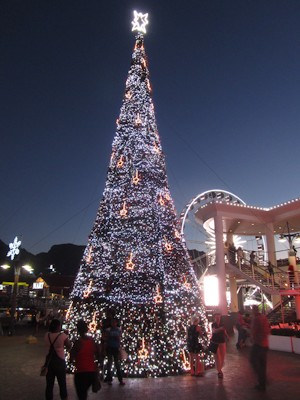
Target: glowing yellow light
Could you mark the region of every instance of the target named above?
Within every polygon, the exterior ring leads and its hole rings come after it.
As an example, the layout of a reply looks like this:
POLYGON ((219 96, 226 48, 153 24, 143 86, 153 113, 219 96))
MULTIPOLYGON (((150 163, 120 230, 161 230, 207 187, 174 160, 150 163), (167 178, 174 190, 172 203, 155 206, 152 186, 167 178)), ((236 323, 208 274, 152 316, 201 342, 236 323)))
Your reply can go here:
POLYGON ((166 205, 165 204, 165 202, 161 194, 159 196, 159 204, 162 206, 166 205))
POLYGON ((112 162, 115 156, 115 154, 116 153, 112 152, 110 160, 112 162))
POLYGON ((146 68, 146 61, 143 57, 141 60, 142 65, 146 68))
POLYGON ((154 150, 156 153, 160 153, 160 151, 159 147, 158 147, 156 142, 154 142, 154 150))
POLYGON ((133 255, 132 252, 131 252, 127 262, 126 263, 126 269, 131 270, 133 270, 135 265, 135 263, 133 263, 132 259, 133 255))
POLYGON ((73 301, 71 301, 71 302, 68 309, 65 317, 67 321, 69 319, 70 313, 73 305, 73 301))
POLYGON ((156 288, 156 296, 154 296, 154 299, 155 303, 162 303, 163 299, 160 292, 159 285, 157 285, 156 288))
POLYGON ((164 245, 167 251, 171 251, 173 248, 172 244, 168 242, 166 238, 164 238, 165 240, 165 244, 164 245))
POLYGON ((129 90, 125 95, 126 99, 130 100, 132 98, 132 94, 129 90))
POLYGON ((149 354, 149 352, 145 347, 144 338, 142 338, 142 346, 140 350, 138 352, 138 356, 143 360, 147 358, 149 354))
POLYGON ((88 253, 86 258, 86 262, 88 263, 92 261, 92 248, 90 247, 88 251, 88 253))
POLYGON ((147 78, 147 87, 149 91, 150 93, 152 89, 150 83, 150 82, 147 78))
POLYGON ((210 275, 204 277, 204 299, 205 305, 214 306, 218 306, 219 304, 219 284, 218 279, 216 276, 210 275))
POLYGON ((139 183, 140 179, 138 174, 138 170, 136 170, 135 175, 132 179, 133 184, 137 185, 139 183))
POLYGON ((183 369, 186 370, 190 370, 191 366, 190 367, 190 363, 186 357, 185 351, 183 350, 182 349, 183 361, 183 369))
POLYGON ((120 168, 124 165, 124 161, 123 158, 124 158, 122 154, 117 164, 117 167, 120 168))
POLYGON ((95 332, 97 327, 96 316, 97 312, 94 312, 93 315, 92 320, 89 325, 89 327, 88 325, 90 331, 93 332, 95 332))
POLYGON ((127 208, 126 207, 126 203, 124 200, 123 205, 123 206, 121 210, 120 211, 120 216, 122 217, 126 217, 128 212, 127 208))
POLYGON ((139 114, 138 112, 135 122, 136 125, 141 125, 142 123, 142 121, 139 114))
POLYGON ((91 279, 87 288, 83 293, 83 297, 86 298, 89 296, 92 290, 91 289, 92 285, 92 281, 91 279))
POLYGON ((178 231, 179 230, 175 230, 175 237, 178 239, 180 239, 180 235, 178 231))

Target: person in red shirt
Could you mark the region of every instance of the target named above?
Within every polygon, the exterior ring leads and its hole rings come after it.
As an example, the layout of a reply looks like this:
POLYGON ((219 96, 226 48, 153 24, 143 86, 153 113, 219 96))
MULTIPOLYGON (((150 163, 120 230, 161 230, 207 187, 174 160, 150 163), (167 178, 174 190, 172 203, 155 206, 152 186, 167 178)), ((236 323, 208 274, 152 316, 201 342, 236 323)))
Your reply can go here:
POLYGON ((75 362, 75 369, 74 382, 78 400, 86 400, 88 395, 88 391, 97 377, 98 373, 97 360, 100 360, 101 352, 100 346, 96 344, 92 337, 87 335, 88 331, 88 327, 85 321, 79 320, 77 324, 77 328, 80 338, 75 342, 73 347, 71 351, 71 360, 75 362))
POLYGON ((245 321, 244 314, 245 313, 241 310, 239 310, 237 317, 236 327, 238 332, 238 339, 236 344, 236 348, 239 350, 245 346, 246 338, 247 340, 248 334, 249 324, 245 321))
POLYGON ((215 362, 215 366, 218 372, 218 377, 219 379, 223 379, 223 374, 222 369, 224 365, 224 361, 226 353, 226 342, 229 338, 221 317, 221 313, 217 313, 215 314, 214 315, 214 321, 211 326, 212 328, 212 334, 211 341, 218 344, 217 352, 214 354, 215 362))
POLYGON ((258 383, 255 387, 257 390, 264 391, 266 390, 266 381, 267 359, 267 355, 268 351, 269 341, 268 337, 270 333, 270 326, 268 321, 266 317, 260 313, 257 305, 253 305, 252 308, 251 335, 252 341, 253 343, 250 355, 250 362, 257 377, 258 383))

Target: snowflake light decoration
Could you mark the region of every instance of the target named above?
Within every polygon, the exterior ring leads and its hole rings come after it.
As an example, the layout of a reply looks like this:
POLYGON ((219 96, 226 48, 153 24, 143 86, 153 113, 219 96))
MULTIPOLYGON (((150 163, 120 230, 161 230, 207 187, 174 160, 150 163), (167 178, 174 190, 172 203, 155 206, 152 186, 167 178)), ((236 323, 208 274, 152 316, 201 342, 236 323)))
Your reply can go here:
POLYGON ((7 254, 7 257, 10 257, 12 261, 13 260, 15 256, 19 254, 20 252, 19 248, 21 244, 21 241, 19 241, 17 236, 13 239, 15 240, 11 243, 9 243, 9 247, 10 249, 7 254))
POLYGON ((134 19, 132 22, 132 31, 136 31, 144 33, 146 33, 146 26, 149 22, 148 21, 148 13, 145 14, 139 13, 136 11, 134 11, 134 19))

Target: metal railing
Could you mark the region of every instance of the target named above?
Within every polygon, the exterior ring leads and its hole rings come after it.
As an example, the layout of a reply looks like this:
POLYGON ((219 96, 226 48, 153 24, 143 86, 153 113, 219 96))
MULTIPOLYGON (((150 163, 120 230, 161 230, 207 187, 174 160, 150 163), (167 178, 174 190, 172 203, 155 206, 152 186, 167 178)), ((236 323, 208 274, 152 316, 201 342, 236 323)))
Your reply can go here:
MULTIPOLYGON (((260 260, 264 258, 260 256, 255 257, 254 262, 250 260, 250 252, 244 249, 244 257, 231 257, 230 263, 226 254, 224 255, 226 264, 236 268, 260 285, 277 290, 291 290, 296 288, 294 287, 299 287, 299 274, 296 270, 293 275, 291 274, 281 266, 273 266, 273 272, 271 275, 266 264, 265 263, 261 264, 260 260)), ((216 257, 215 252, 209 252, 193 260, 193 263, 200 265, 204 275, 204 273, 209 273, 210 269, 216 265, 216 257)), ((289 265, 285 263, 284 267, 289 265)))

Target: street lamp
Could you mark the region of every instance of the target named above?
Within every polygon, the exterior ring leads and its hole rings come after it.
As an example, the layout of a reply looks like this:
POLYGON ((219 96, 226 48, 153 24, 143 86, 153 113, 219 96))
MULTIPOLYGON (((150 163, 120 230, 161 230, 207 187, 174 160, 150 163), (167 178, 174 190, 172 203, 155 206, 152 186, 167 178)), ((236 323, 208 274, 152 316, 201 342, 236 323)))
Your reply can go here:
MULTIPOLYGON (((17 298, 19 278, 21 273, 22 268, 28 272, 33 274, 33 268, 29 265, 21 265, 20 260, 14 260, 16 255, 18 255, 20 252, 19 248, 22 242, 16 236, 14 240, 11 244, 10 242, 9 246, 10 250, 8 251, 7 256, 10 257, 13 263, 14 271, 14 281, 12 297, 11 308, 11 320, 10 333, 13 334, 14 328, 14 322, 15 314, 17 306, 17 298)), ((11 266, 7 264, 3 264, 5 265, 1 265, 1 268, 5 269, 9 269, 11 266)))

